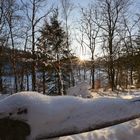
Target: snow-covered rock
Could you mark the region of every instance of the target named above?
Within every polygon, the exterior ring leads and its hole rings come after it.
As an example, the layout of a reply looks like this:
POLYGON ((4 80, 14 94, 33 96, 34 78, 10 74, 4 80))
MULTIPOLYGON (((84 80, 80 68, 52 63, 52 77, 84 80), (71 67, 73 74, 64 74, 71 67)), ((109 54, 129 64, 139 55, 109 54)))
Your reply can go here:
POLYGON ((73 87, 70 87, 67 91, 67 95, 72 96, 76 96, 86 98, 91 98, 92 96, 89 90, 89 84, 86 82, 82 82, 77 85, 73 87))

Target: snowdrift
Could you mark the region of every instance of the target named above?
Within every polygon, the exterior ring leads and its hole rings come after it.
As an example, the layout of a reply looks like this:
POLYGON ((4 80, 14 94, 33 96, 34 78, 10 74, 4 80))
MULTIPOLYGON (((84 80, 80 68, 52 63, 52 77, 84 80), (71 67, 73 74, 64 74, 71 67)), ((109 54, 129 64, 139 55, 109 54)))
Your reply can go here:
POLYGON ((0 119, 7 117, 14 120, 18 120, 28 123, 31 128, 31 132, 27 139, 28 140, 32 140, 46 138, 51 138, 73 134, 94 130, 117 124, 133 119, 140 117, 140 99, 139 97, 132 99, 125 99, 103 98, 92 100, 94 99, 83 99, 79 97, 65 96, 61 96, 53 97, 47 96, 34 92, 22 92, 10 96, 0 101, 0 119))

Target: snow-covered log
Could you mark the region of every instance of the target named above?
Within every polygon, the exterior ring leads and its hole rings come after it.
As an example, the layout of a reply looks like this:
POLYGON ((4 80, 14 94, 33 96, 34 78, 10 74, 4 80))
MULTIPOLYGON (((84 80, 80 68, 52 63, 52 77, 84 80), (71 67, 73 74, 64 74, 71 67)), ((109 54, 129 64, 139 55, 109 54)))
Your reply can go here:
POLYGON ((98 129, 117 124, 134 119, 140 117, 140 98, 130 99, 129 100, 123 99, 106 98, 94 99, 84 99, 76 97, 65 96, 61 96, 53 97, 47 96, 34 92, 21 92, 23 93, 18 93, 10 96, 0 101, 0 119, 7 117, 13 120, 18 120, 26 123, 30 126, 31 130, 30 134, 27 138, 27 140, 37 140, 45 138, 51 138, 84 132, 98 129))

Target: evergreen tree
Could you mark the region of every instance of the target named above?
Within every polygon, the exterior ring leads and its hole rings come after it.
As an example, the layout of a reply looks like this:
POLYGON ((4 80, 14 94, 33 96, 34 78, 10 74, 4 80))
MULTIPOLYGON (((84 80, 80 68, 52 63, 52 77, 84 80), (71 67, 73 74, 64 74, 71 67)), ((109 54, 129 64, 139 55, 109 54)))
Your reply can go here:
MULTIPOLYGON (((44 66, 48 68, 47 71, 50 69, 52 69, 48 72, 49 77, 47 77, 48 83, 48 84, 51 83, 51 89, 48 89, 48 93, 49 92, 61 95, 65 94, 64 93, 64 82, 64 78, 68 76, 65 75, 65 69, 63 64, 63 60, 66 56, 67 52, 66 43, 66 34, 61 24, 58 20, 58 9, 54 10, 53 14, 50 18, 50 22, 48 22, 46 21, 41 31, 40 30, 41 36, 39 39, 39 43, 38 48, 40 51, 38 52, 41 52, 41 58, 46 58, 42 61, 44 65, 44 66), (47 65, 50 64, 49 66, 47 65), (53 85, 55 86, 52 86, 53 85)), ((50 88, 49 84, 48 87, 49 88, 50 88)), ((44 71, 44 68, 43 69, 44 71)))

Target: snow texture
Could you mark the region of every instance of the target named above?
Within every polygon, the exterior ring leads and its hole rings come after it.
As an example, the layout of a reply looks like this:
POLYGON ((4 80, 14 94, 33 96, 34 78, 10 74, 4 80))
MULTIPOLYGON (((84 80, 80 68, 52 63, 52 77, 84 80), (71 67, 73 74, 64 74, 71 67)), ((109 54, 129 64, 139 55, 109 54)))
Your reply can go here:
POLYGON ((31 135, 26 140, 32 140, 39 139, 45 137, 47 138, 70 134, 83 132, 100 128, 101 125, 105 127, 110 125, 114 123, 114 122, 118 123, 129 120, 131 118, 129 117, 136 118, 140 116, 140 99, 139 97, 132 99, 125 99, 103 98, 92 100, 94 99, 83 99, 78 97, 66 96, 62 96, 52 97, 43 95, 36 92, 21 92, 7 97, 0 101, 0 118, 8 117, 12 119, 21 120, 28 123, 31 127, 31 135))
POLYGON ((64 137, 59 138, 55 139, 52 140, 59 140, 57 139, 62 140, 140 140, 140 120, 138 119, 137 119, 121 124, 117 125, 103 129, 94 131, 92 132, 84 133, 76 135, 64 137))
POLYGON ((80 83, 74 87, 72 87, 67 90, 67 95, 74 96, 76 96, 86 98, 91 98, 92 97, 89 91, 89 87, 87 82, 82 82, 80 83))

